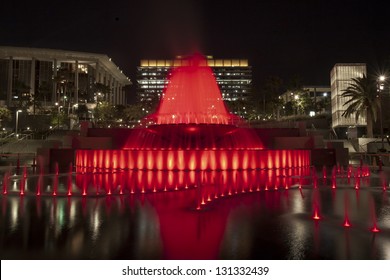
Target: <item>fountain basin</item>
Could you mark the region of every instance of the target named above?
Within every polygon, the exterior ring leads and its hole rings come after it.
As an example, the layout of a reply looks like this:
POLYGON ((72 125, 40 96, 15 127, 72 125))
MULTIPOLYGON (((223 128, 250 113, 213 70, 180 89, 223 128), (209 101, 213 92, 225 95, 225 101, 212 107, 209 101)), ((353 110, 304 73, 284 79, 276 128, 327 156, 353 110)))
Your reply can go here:
POLYGON ((310 166, 310 150, 271 150, 249 149, 213 149, 207 150, 185 149, 155 149, 137 149, 115 150, 76 150, 76 167, 85 169, 92 172, 103 169, 120 170, 155 170, 178 171, 213 170, 244 170, 304 167, 310 166))

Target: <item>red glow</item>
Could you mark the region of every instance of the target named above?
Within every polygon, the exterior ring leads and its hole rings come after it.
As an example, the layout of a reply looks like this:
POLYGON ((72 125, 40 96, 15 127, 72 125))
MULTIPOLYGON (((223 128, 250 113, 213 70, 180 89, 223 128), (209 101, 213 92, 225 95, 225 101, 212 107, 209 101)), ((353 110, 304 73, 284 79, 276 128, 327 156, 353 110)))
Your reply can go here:
POLYGON ((316 208, 314 211, 313 219, 316 220, 320 220, 321 219, 319 215, 319 210, 316 208))
POLYGON ((25 193, 25 190, 26 178, 23 176, 20 181, 20 194, 22 197, 25 193))
POLYGON ((3 179, 3 195, 5 195, 9 192, 7 190, 9 182, 9 172, 5 172, 3 179))
MULTIPOLYGON (((118 162, 116 165, 117 169, 159 170, 176 170, 180 171, 203 170, 252 170, 264 167, 263 162, 266 159, 273 166, 275 162, 281 168, 291 168, 292 166, 283 165, 280 158, 274 158, 275 150, 257 150, 253 149, 241 150, 173 150, 169 151, 161 149, 162 150, 115 150, 121 157, 132 159, 131 162, 118 162), (143 159, 149 157, 159 159, 155 160, 151 164, 145 165, 143 159), (251 166, 247 165, 246 157, 252 157, 251 166), (128 167, 132 164, 132 168, 128 167)), ((103 169, 107 169, 103 163, 100 165, 97 159, 105 151, 99 150, 76 150, 76 164, 77 168, 87 169, 96 172, 103 169), (95 162, 95 166, 85 165, 89 162, 95 162), (86 161, 81 159, 89 159, 86 161)), ((304 150, 285 150, 292 157, 298 159, 302 164, 293 167, 304 167, 310 165, 310 151, 304 150)), ((105 157, 109 157, 108 152, 105 157)), ((108 158, 106 160, 113 160, 108 158)))
POLYGON ((172 68, 170 78, 166 88, 165 88, 158 108, 155 113, 148 116, 144 121, 147 124, 153 123, 157 124, 234 124, 240 122, 240 118, 229 113, 222 99, 222 96, 211 69, 207 64, 207 60, 202 55, 196 54, 186 59, 182 66, 172 68))
POLYGON ((347 216, 344 221, 344 222, 343 226, 346 227, 351 227, 350 221, 349 220, 347 216))
POLYGON ((355 188, 356 190, 360 189, 360 178, 356 177, 355 180, 355 188))
POLYGON ((315 220, 319 220, 321 219, 320 212, 320 201, 321 203, 320 194, 317 188, 313 193, 312 202, 313 200, 313 214, 312 218, 315 220))
MULTIPOLYGON (((131 130, 120 148, 111 150, 76 150, 76 167, 78 172, 100 173, 127 170, 191 172, 196 171, 247 171, 272 169, 280 173, 271 172, 270 182, 265 183, 269 186, 288 188, 293 182, 283 181, 281 171, 276 170, 310 166, 310 150, 265 150, 262 142, 254 130, 247 127, 239 117, 229 113, 224 103, 214 76, 204 57, 197 55, 189 58, 185 66, 177 67, 173 69, 157 110, 140 122, 141 126, 131 130)), ((210 178, 195 178, 192 183, 200 187, 201 196, 198 204, 204 204, 206 200, 211 201, 213 197, 219 197, 251 191, 254 184, 259 185, 259 178, 254 179, 249 178, 245 172, 241 177, 236 177, 229 181, 222 179, 217 189, 214 182, 205 183, 210 178)), ((131 184, 126 187, 126 179, 114 184, 115 178, 107 184, 94 184, 102 187, 108 195, 118 193, 118 185, 120 185, 120 195, 127 189, 131 193, 140 193, 176 190, 182 189, 185 181, 182 177, 176 181, 174 187, 171 174, 162 184, 153 183, 154 175, 140 185, 131 184)), ((143 181, 138 177, 137 182, 143 181)))
POLYGON ((371 228, 371 232, 376 233, 380 232, 380 230, 375 224, 373 228, 371 228))
POLYGON ((332 179, 332 189, 336 189, 336 179, 334 176, 332 179))

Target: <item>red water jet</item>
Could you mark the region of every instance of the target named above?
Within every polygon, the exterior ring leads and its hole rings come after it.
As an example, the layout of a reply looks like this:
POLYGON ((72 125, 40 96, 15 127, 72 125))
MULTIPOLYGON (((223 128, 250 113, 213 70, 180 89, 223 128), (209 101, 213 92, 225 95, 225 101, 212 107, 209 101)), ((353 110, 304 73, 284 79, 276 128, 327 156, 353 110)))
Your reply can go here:
POLYGON ((314 203, 313 208, 314 206, 313 217, 311 217, 315 220, 320 220, 321 218, 319 214, 319 205, 316 203, 314 203))
POLYGON ((6 172, 5 173, 3 179, 3 195, 6 195, 8 192, 9 178, 10 176, 8 171, 6 172))
POLYGON ((346 227, 351 227, 350 221, 349 220, 347 216, 346 215, 343 226, 346 227))
MULTIPOLYGON (((159 105, 156 111, 143 120, 147 124, 236 124, 243 121, 237 116, 229 113, 222 99, 222 96, 212 70, 207 64, 206 58, 199 53, 187 58, 181 67, 172 67, 170 75, 170 79, 164 91, 159 105)), ((187 127, 188 132, 196 131, 196 127, 187 127)))
POLYGON ((72 176, 73 168, 72 164, 70 164, 68 176, 67 185, 67 195, 70 196, 72 195, 72 184, 73 184, 72 180, 72 176))
POLYGON ((319 192, 317 188, 316 190, 314 190, 312 199, 313 207, 313 214, 312 218, 315 220, 319 220, 321 219, 320 212, 320 201, 319 192))
POLYGON ((57 196, 58 184, 58 177, 56 174, 53 178, 53 190, 52 194, 53 196, 57 196))
MULTIPOLYGON (((143 119, 137 128, 124 130, 125 140, 113 150, 76 150, 76 172, 83 173, 87 171, 91 173, 110 172, 122 170, 136 171, 201 172, 226 171, 233 172, 265 170, 289 170, 293 167, 310 167, 310 150, 266 150, 257 132, 249 127, 240 117, 229 112, 223 101, 222 96, 212 70, 207 64, 207 59, 201 55, 197 54, 187 58, 181 66, 172 68, 157 110, 143 119)), ((197 184, 202 191, 199 205, 218 197, 253 191, 252 186, 259 185, 260 178, 256 181, 243 176, 221 181, 217 189, 212 187, 216 185, 203 176, 203 181, 207 179, 208 184, 200 180, 197 184)), ((155 183, 149 182, 136 185, 126 186, 127 181, 117 183, 100 184, 108 195, 117 193, 116 186, 121 186, 119 191, 122 195, 122 188, 132 193, 143 193, 161 191, 182 190, 184 185, 178 182, 175 186, 169 182, 155 183)), ((289 188, 289 179, 284 183, 282 177, 290 177, 294 174, 280 176, 276 177, 273 173, 270 182, 266 179, 264 185, 278 189, 279 187, 289 188)))
POLYGON ((378 228, 377 227, 375 224, 373 228, 371 228, 371 232, 376 233, 380 232, 380 229, 378 228))
POLYGON ((23 172, 22 177, 20 181, 20 194, 21 196, 25 195, 25 188, 27 177, 27 168, 26 165, 23 169, 23 172))
POLYGON ((346 227, 351 227, 351 223, 350 222, 348 213, 349 207, 349 198, 347 194, 348 193, 345 193, 344 200, 344 221, 343 226, 346 227))
POLYGON ((324 179, 328 178, 327 177, 327 170, 325 165, 324 165, 322 170, 323 178, 324 179))
POLYGON ((371 212, 373 227, 371 228, 371 232, 376 233, 380 232, 380 230, 377 225, 377 220, 376 216, 375 203, 373 199, 374 198, 371 198, 370 203, 371 212))

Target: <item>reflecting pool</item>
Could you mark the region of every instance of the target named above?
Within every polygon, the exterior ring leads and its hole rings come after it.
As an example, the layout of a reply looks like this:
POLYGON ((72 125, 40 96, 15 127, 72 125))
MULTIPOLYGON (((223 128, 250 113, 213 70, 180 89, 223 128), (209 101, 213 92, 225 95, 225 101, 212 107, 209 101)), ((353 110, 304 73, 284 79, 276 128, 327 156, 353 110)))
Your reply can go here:
POLYGON ((386 174, 373 174, 369 177, 356 178, 341 174, 337 177, 325 178, 310 173, 300 177, 269 173, 260 178, 268 178, 260 184, 250 181, 251 175, 238 172, 231 174, 203 174, 199 180, 196 174, 160 172, 135 172, 131 174, 116 174, 116 179, 110 174, 96 174, 96 179, 90 174, 72 173, 46 176, 35 174, 28 170, 27 176, 10 174, 6 182, 7 194, 1 195, 0 236, 0 259, 278 259, 390 259, 390 212, 388 180, 386 174), (106 188, 103 184, 116 181, 118 185, 111 195, 101 194, 106 188), (121 178, 131 178, 123 194, 119 194, 121 178), (151 184, 161 191, 142 193, 142 185, 152 190, 151 184), (229 184, 241 191, 229 195, 229 184), (219 187, 220 191, 216 200, 216 193, 203 191, 219 187), (20 195, 21 184, 25 180, 25 195, 20 195), (131 186, 135 186, 140 190, 131 195, 131 186), (206 202, 198 209, 203 193, 206 202), (72 195, 67 195, 70 179, 72 195), (58 193, 53 196, 53 189, 56 184, 58 193), (87 195, 83 195, 83 185, 87 190, 87 195), (39 187, 41 195, 36 195, 39 187), (101 184, 100 192, 96 185, 101 184))

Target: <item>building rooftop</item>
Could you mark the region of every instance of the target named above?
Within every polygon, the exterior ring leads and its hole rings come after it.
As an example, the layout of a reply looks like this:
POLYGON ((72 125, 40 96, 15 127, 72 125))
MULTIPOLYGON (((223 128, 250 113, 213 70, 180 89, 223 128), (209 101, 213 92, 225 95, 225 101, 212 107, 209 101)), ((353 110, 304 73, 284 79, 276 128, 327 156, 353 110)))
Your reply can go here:
POLYGON ((60 61, 67 62, 67 61, 72 62, 76 60, 82 64, 89 64, 99 62, 100 65, 110 71, 113 76, 119 81, 125 85, 130 85, 131 81, 108 56, 104 54, 90 53, 74 51, 53 49, 37 48, 18 47, 6 46, 0 46, 0 59, 5 59, 11 57, 15 59, 21 59, 28 60, 32 58, 43 61, 48 60, 52 60, 56 59, 60 61))

